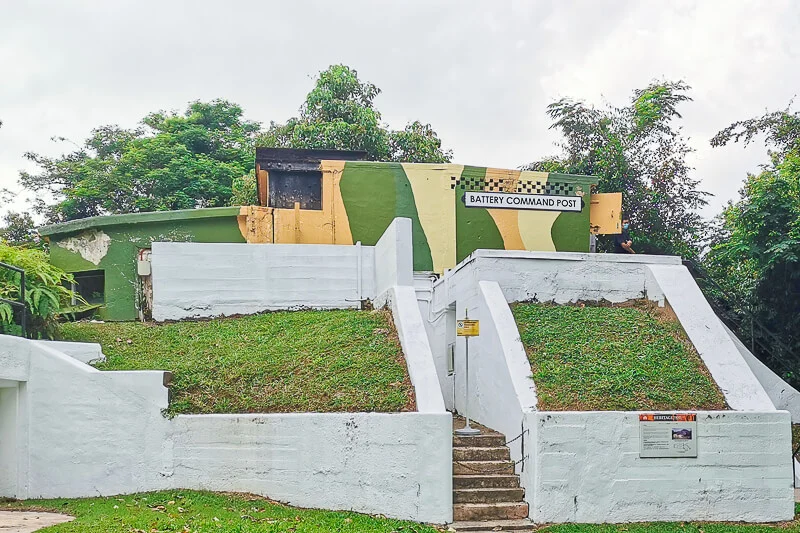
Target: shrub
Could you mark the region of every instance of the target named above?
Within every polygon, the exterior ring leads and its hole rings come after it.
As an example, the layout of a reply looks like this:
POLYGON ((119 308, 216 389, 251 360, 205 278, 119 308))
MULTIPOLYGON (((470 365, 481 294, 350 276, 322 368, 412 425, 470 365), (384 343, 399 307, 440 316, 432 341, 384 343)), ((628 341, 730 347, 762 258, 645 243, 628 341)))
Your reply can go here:
MULTIPOLYGON (((73 298, 84 304, 83 299, 68 288, 68 284, 74 281, 71 275, 49 263, 47 252, 39 249, 11 246, 0 242, 0 261, 24 270, 26 278, 25 299, 27 310, 27 336, 32 338, 51 337, 56 315, 71 305, 73 298)), ((20 273, 0 267, 0 298, 12 301, 20 301, 20 273)), ((21 310, 6 302, 0 302, 0 332, 7 334, 21 334, 20 320, 21 310)))

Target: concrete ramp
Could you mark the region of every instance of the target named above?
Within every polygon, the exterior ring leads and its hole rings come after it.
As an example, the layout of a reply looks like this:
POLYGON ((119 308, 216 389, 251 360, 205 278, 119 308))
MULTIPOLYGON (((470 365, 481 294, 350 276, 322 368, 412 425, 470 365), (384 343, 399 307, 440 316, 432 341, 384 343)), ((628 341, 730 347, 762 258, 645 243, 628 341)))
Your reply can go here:
POLYGON ((734 343, 705 298, 702 292, 687 269, 681 265, 647 265, 664 295, 712 376, 724 394, 730 407, 736 410, 753 410, 764 411, 775 410, 775 407, 761 384, 756 378, 734 343))

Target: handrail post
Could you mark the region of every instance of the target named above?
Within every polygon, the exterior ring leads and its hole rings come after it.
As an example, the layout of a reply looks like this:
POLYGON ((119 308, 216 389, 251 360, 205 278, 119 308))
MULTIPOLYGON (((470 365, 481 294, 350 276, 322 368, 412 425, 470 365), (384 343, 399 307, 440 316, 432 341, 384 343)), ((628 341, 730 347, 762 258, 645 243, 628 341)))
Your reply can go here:
POLYGON ((26 330, 27 323, 26 319, 27 311, 25 296, 26 281, 24 269, 20 271, 21 278, 20 292, 21 308, 21 329, 23 338, 27 338, 27 328, 26 330))

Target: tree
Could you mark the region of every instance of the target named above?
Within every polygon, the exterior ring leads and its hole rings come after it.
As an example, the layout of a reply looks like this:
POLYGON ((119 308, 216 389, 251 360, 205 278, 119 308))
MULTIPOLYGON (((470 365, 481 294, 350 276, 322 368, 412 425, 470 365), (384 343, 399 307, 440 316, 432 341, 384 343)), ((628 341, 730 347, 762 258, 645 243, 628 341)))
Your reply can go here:
POLYGON ((0 228, 0 236, 5 243, 12 246, 37 246, 40 242, 36 229, 36 225, 33 219, 29 213, 19 213, 11 211, 3 216, 4 227, 0 228))
POLYGON ((23 187, 36 193, 40 199, 34 207, 52 223, 96 215, 220 206, 227 205, 231 198, 233 180, 247 173, 253 165, 255 135, 260 129, 258 123, 244 120, 242 110, 238 105, 222 100, 208 102, 192 102, 183 114, 160 112, 147 115, 139 128, 127 130, 112 125, 96 128, 87 140, 73 152, 53 158, 27 152, 26 157, 40 167, 37 173, 21 172, 20 182, 23 187), (49 194, 57 201, 49 205, 42 198, 49 194))
POLYGON ((369 160, 424 162, 450 162, 452 151, 442 150, 441 141, 430 125, 415 121, 406 126, 404 130, 394 131, 381 124, 381 115, 374 105, 374 100, 381 91, 374 84, 360 81, 355 70, 343 65, 334 65, 320 73, 314 88, 308 94, 298 117, 291 118, 284 124, 271 123, 270 127, 258 140, 258 145, 270 147, 357 150, 365 151, 369 160))
POLYGON ((691 169, 686 162, 686 156, 691 150, 675 121, 681 118, 678 105, 691 99, 687 94, 690 87, 682 82, 653 82, 644 89, 636 90, 629 104, 621 108, 608 106, 602 110, 571 99, 562 99, 548 106, 547 112, 552 121, 551 129, 558 129, 563 134, 562 155, 548 158, 526 165, 524 169, 592 175, 599 178, 598 192, 623 192, 623 209, 632 221, 632 234, 637 252, 696 256, 699 252, 700 229, 702 221, 696 210, 706 203, 707 193, 697 190, 698 181, 690 177, 691 169))
POLYGON ((748 144, 760 135, 764 136, 771 162, 759 173, 747 176, 738 201, 730 202, 718 219, 710 238, 710 251, 704 258, 704 264, 718 282, 796 353, 800 355, 800 113, 791 113, 787 110, 769 113, 757 118, 736 122, 719 132, 711 141, 712 146, 723 146, 732 141, 748 144))

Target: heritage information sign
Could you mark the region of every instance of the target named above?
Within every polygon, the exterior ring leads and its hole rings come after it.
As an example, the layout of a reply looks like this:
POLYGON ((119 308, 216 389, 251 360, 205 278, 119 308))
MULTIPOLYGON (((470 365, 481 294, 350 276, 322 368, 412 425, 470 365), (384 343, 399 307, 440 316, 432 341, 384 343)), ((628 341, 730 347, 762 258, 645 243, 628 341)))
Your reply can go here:
POLYGON ((543 195, 476 191, 466 191, 463 198, 466 207, 497 208, 525 210, 564 211, 578 212, 582 211, 582 198, 578 196, 565 196, 543 195))
POLYGON ((640 458, 687 457, 697 457, 697 431, 696 414, 686 413, 682 414, 639 414, 640 438, 640 458))

